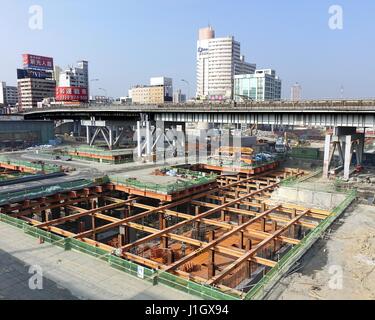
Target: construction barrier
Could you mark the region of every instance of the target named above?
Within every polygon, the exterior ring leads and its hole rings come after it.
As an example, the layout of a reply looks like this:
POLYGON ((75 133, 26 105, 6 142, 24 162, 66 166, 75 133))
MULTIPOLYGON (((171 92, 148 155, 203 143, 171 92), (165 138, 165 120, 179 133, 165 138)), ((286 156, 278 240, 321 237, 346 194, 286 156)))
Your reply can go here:
POLYGON ((202 285, 174 275, 170 273, 165 272, 161 272, 158 276, 158 283, 160 283, 192 295, 200 297, 206 300, 240 300, 240 297, 228 294, 221 291, 211 286, 202 285))
POLYGON ((292 148, 292 149, 289 154, 291 157, 304 159, 319 160, 320 153, 320 149, 318 148, 303 148, 299 147, 301 148, 292 148))
POLYGON ((34 163, 27 161, 9 159, 9 158, 2 156, 0 156, 0 163, 11 165, 17 167, 30 169, 36 172, 43 171, 46 173, 50 173, 61 172, 61 168, 59 166, 48 164, 34 163))

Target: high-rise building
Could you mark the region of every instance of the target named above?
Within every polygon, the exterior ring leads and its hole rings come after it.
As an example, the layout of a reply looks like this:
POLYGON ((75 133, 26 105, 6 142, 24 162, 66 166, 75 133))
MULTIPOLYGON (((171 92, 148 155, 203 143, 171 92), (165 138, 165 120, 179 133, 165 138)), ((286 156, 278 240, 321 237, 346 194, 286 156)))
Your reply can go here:
POLYGON ((186 96, 185 94, 182 94, 182 92, 180 89, 176 91, 173 96, 173 103, 185 103, 187 101, 186 96))
POLYGON ((260 69, 256 70, 254 74, 236 75, 235 78, 235 100, 238 101, 254 100, 255 101, 268 101, 281 100, 281 80, 276 76, 276 72, 271 69, 260 69))
POLYGON ((215 37, 215 32, 211 27, 199 29, 199 38, 197 44, 197 88, 196 97, 202 99, 220 100, 229 99, 233 99, 233 94, 234 76, 240 74, 249 74, 255 71, 256 66, 245 62, 244 56, 241 56, 240 47, 240 43, 234 40, 233 36, 218 38, 215 37))
POLYGON ((24 69, 18 69, 17 74, 18 96, 19 110, 37 108, 39 103, 43 101, 46 98, 55 98, 55 93, 56 83, 54 79, 53 72, 54 69, 53 58, 33 55, 29 54, 23 54, 23 61, 24 69))
POLYGON ((64 71, 57 72, 59 73, 59 80, 58 82, 60 87, 77 87, 89 89, 89 85, 88 62, 86 61, 79 61, 76 67, 70 67, 64 71))
POLYGON ((299 83, 295 83, 291 88, 291 101, 300 101, 302 97, 302 88, 299 83))
POLYGON ((58 85, 56 89, 56 101, 62 101, 67 103, 71 102, 76 101, 87 103, 89 99, 89 83, 88 62, 83 60, 78 62, 76 67, 70 67, 64 71, 60 70, 62 69, 55 68, 55 78, 59 77, 57 81, 58 85))
POLYGON ((15 106, 18 102, 18 91, 17 87, 13 86, 8 86, 7 87, 6 82, 0 82, 0 105, 7 106, 15 106))
POLYGON ((38 108, 38 102, 42 102, 46 98, 51 98, 55 97, 55 92, 56 84, 55 80, 49 79, 26 78, 24 79, 19 79, 18 82, 19 102, 19 106, 21 110, 34 108, 38 108))

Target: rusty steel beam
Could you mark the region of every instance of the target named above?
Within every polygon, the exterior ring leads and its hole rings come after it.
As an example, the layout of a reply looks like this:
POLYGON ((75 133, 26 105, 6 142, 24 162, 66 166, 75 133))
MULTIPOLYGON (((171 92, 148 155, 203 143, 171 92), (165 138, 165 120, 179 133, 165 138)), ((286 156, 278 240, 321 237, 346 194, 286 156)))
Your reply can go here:
MULTIPOLYGON (((208 194, 215 192, 221 189, 221 186, 207 192, 202 193, 194 195, 190 197, 173 202, 166 205, 161 206, 155 209, 152 209, 142 213, 126 218, 121 221, 112 223, 101 227, 97 229, 97 232, 102 232, 114 228, 123 224, 124 223, 134 221, 147 216, 154 213, 163 212, 163 211, 191 201, 197 199, 204 197, 208 194)), ((235 203, 236 203, 250 197, 254 194, 255 195, 266 189, 276 188, 280 183, 275 183, 270 186, 254 192, 249 195, 233 201, 235 203)), ((91 235, 93 231, 88 231, 77 235, 78 238, 82 237, 86 237, 91 235)), ((202 217, 195 216, 193 220, 199 219, 202 217)), ((233 185, 237 185, 240 183, 238 182, 231 184, 233 185)), ((164 231, 168 230, 173 227, 171 227, 164 230, 164 231)), ((146 243, 149 239, 145 239, 146 243)), ((250 181, 253 178, 249 178, 250 181)), ((143 240, 141 238, 139 241, 143 240)), ((224 205, 227 206, 228 204, 224 205)))
POLYGON ((278 184, 273 184, 261 190, 256 191, 253 192, 247 195, 234 200, 230 202, 216 207, 203 213, 193 217, 191 220, 187 220, 176 224, 158 232, 158 233, 150 235, 144 238, 138 240, 121 248, 124 252, 134 247, 164 235, 189 223, 216 213, 220 211, 226 207, 239 203, 244 200, 248 198, 261 192, 262 190, 274 188, 278 186, 278 184))
POLYGON ((277 210, 279 207, 277 206, 274 208, 266 211, 262 213, 258 216, 237 227, 221 236, 215 240, 214 240, 202 247, 198 250, 190 254, 176 262, 167 268, 166 271, 168 271, 176 269, 184 264, 190 260, 205 252, 210 249, 214 247, 219 243, 223 241, 237 233, 243 230, 252 224, 272 213, 273 210, 277 210))
POLYGON ((60 218, 43 223, 40 223, 40 224, 36 226, 40 228, 61 224, 67 221, 77 220, 78 219, 84 216, 91 215, 95 213, 113 209, 121 207, 123 207, 128 203, 134 201, 134 199, 129 199, 131 200, 125 200, 121 203, 118 203, 112 204, 98 208, 92 209, 85 212, 83 212, 71 215, 66 217, 60 218))
MULTIPOLYGON (((197 247, 201 247, 208 243, 206 242, 196 240, 185 236, 173 234, 167 234, 166 236, 171 239, 178 241, 187 243, 197 247)), ((217 253, 221 253, 231 257, 240 257, 246 252, 242 249, 234 249, 222 246, 217 246, 215 249, 217 253)), ((152 234, 160 231, 154 228, 130 222, 129 222, 124 224, 124 225, 137 230, 147 232, 152 234)), ((276 265, 276 262, 268 259, 253 257, 251 261, 268 266, 272 267, 276 265)), ((122 220, 117 218, 97 213, 93 214, 96 218, 111 222, 116 222, 122 220)), ((75 210, 79 212, 83 212, 88 210, 78 207, 70 206, 72 210, 75 210)), ((266 234, 265 236, 261 235, 260 238, 266 238, 271 234, 266 234)))
MULTIPOLYGON (((214 226, 222 228, 231 230, 236 227, 232 224, 206 218, 196 220, 208 225, 214 226)), ((254 237, 258 239, 263 239, 269 236, 270 233, 258 231, 259 230, 247 230, 246 236, 250 237, 254 237)), ((195 216, 170 210, 164 210, 165 214, 183 219, 190 220, 195 216)), ((285 237, 280 237, 280 241, 287 243, 297 245, 300 241, 296 239, 285 237)), ((156 208, 152 206, 138 203, 134 203, 129 206, 150 210, 156 208)), ((111 197, 103 197, 110 201, 116 202, 122 200, 111 197)), ((276 219, 280 222, 285 222, 285 219, 276 219)), ((255 216, 257 213, 253 212, 255 213, 251 216, 255 216)), ((173 236, 170 233, 169 236, 173 236)), ((270 214, 270 219, 272 219, 270 214)), ((111 221, 114 222, 116 221, 111 221)))
POLYGON ((247 261, 250 257, 254 255, 260 250, 266 246, 272 241, 276 239, 279 236, 286 231, 293 225, 306 215, 310 211, 307 210, 301 214, 293 219, 286 225, 284 226, 269 237, 261 242, 254 248, 252 249, 243 256, 232 263, 228 266, 221 272, 215 276, 207 282, 208 285, 212 285, 220 281, 227 275, 245 261, 247 261))

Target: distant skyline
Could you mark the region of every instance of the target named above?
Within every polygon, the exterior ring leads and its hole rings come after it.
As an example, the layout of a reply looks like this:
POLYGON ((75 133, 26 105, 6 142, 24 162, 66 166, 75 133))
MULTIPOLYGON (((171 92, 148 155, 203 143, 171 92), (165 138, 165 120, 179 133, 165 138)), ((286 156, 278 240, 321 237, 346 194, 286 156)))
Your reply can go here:
POLYGON ((210 25, 215 29, 217 37, 232 35, 241 43, 241 50, 248 62, 256 63, 258 68, 274 68, 283 82, 282 98, 289 99, 291 86, 297 82, 303 87, 302 99, 337 98, 374 98, 375 76, 375 44, 372 40, 375 27, 373 16, 375 9, 375 0, 363 0, 359 2, 347 0, 338 1, 318 0, 312 1, 290 0, 283 1, 219 0, 139 0, 135 1, 121 0, 98 1, 94 0, 0 0, 0 22, 1 38, 0 81, 6 81, 8 85, 16 85, 16 69, 22 66, 22 53, 29 53, 54 57, 54 63, 64 69, 69 65, 75 65, 78 60, 85 59, 89 61, 90 78, 100 80, 91 84, 91 93, 102 94, 101 87, 112 97, 126 96, 131 85, 148 83, 150 77, 157 76, 173 77, 175 90, 181 88, 186 94, 188 86, 180 80, 185 78, 190 84, 190 94, 194 95, 196 88, 196 44, 199 28, 210 25), (29 29, 29 8, 33 5, 40 5, 43 9, 43 30, 29 29), (343 30, 331 30, 328 23, 331 16, 328 11, 331 5, 340 5, 343 10, 343 30))

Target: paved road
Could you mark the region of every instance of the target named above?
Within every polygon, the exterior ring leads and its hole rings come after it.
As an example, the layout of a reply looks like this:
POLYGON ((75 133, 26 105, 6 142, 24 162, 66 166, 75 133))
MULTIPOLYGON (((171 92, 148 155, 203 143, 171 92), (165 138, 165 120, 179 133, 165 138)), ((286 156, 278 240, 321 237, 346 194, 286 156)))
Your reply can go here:
POLYGON ((40 245, 36 239, 25 234, 20 230, 0 222, 0 299, 25 299, 29 300, 40 299, 46 300, 67 299, 78 299, 89 300, 94 299, 107 300, 111 299, 116 300, 191 300, 196 298, 182 292, 161 285, 153 286, 147 282, 138 279, 111 267, 106 263, 87 255, 72 251, 66 251, 50 244, 40 245), (41 266, 43 273, 43 290, 29 290, 29 279, 34 275, 28 273, 30 266, 41 266))

